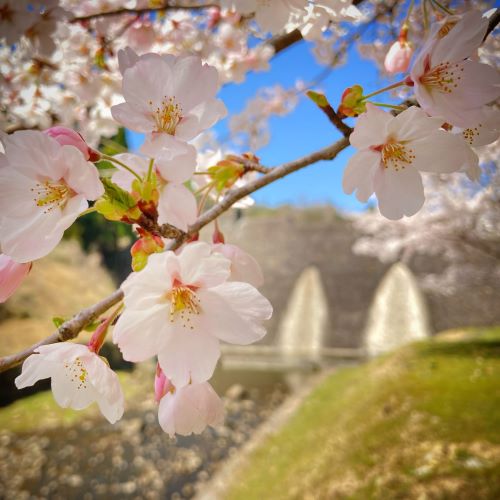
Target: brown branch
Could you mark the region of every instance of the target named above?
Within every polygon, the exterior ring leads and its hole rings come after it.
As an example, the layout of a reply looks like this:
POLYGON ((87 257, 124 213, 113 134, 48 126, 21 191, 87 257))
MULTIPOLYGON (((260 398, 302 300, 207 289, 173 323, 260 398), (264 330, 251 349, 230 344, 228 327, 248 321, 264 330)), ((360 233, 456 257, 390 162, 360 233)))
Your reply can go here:
POLYGON ((222 200, 200 216, 194 224, 190 226, 185 237, 179 238, 170 246, 169 250, 174 250, 180 247, 186 240, 189 236, 197 233, 204 227, 230 208, 232 205, 246 196, 267 185, 296 171, 322 160, 332 160, 343 150, 350 144, 348 138, 344 138, 327 147, 288 163, 270 169, 268 173, 250 182, 239 188, 231 189, 222 200))
MULTIPOLYGON (((344 138, 329 146, 296 160, 267 170, 266 174, 254 180, 239 188, 230 190, 222 200, 200 216, 194 224, 190 226, 188 232, 179 235, 169 249, 173 250, 181 246, 192 235, 196 234, 204 227, 230 208, 235 203, 246 196, 271 183, 307 166, 322 160, 332 160, 349 145, 348 138, 344 138)), ((123 299, 123 292, 119 288, 105 299, 88 308, 84 309, 60 327, 57 332, 20 352, 0 359, 0 373, 20 364, 40 346, 74 339, 84 327, 123 299)))
MULTIPOLYGON (((280 52, 284 50, 294 44, 304 39, 303 38, 299 29, 295 29, 290 32, 274 36, 269 41, 265 42, 273 47, 275 51, 275 54, 280 52)), ((355 0, 351 3, 356 6, 360 4, 365 0, 355 0)))
POLYGON ((123 292, 119 289, 104 299, 90 307, 82 310, 71 319, 62 324, 58 330, 50 336, 40 341, 26 349, 18 353, 6 357, 0 358, 0 373, 19 364, 32 354, 38 347, 49 344, 66 341, 76 338, 83 328, 123 299, 123 292))
POLYGON ((317 104, 318 108, 326 115, 329 120, 345 137, 349 137, 353 129, 342 121, 340 117, 331 105, 327 102, 326 104, 317 104))
POLYGON ((220 6, 214 3, 200 4, 170 5, 168 1, 162 7, 156 7, 133 9, 124 8, 81 16, 77 16, 70 20, 71 23, 84 22, 99 18, 129 14, 138 16, 143 14, 150 13, 161 12, 169 10, 201 10, 220 6))

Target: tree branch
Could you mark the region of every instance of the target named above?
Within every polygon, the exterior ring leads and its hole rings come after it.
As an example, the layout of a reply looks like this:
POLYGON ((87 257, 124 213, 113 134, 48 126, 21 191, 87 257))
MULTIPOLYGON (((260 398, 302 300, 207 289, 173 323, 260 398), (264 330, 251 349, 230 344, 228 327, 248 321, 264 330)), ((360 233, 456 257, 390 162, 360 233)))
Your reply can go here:
MULTIPOLYGON (((200 216, 194 224, 190 226, 187 233, 183 233, 177 237, 169 249, 173 250, 178 248, 191 236, 197 233, 204 227, 230 208, 235 203, 248 195, 273 182, 305 167, 322 160, 332 160, 349 145, 349 139, 345 137, 329 146, 291 162, 269 169, 266 174, 236 189, 231 189, 222 200, 200 216)), ((71 319, 62 324, 60 328, 50 336, 20 352, 0 359, 0 373, 20 364, 40 346, 70 340, 76 338, 83 328, 123 299, 123 291, 118 289, 106 298, 92 306, 81 311, 71 319)))
POLYGON ((99 18, 129 14, 138 16, 143 14, 150 13, 161 12, 169 10, 201 10, 215 7, 219 7, 219 5, 214 3, 200 4, 170 5, 168 1, 162 7, 154 7, 134 9, 123 8, 119 9, 91 14, 84 16, 78 16, 71 19, 70 23, 85 22, 99 18))
POLYGON ((62 324, 58 330, 50 336, 44 339, 24 350, 16 354, 0 358, 0 373, 19 364, 41 346, 70 340, 77 337, 84 327, 96 319, 105 312, 123 299, 123 292, 119 289, 104 299, 90 307, 82 310, 71 319, 62 324))

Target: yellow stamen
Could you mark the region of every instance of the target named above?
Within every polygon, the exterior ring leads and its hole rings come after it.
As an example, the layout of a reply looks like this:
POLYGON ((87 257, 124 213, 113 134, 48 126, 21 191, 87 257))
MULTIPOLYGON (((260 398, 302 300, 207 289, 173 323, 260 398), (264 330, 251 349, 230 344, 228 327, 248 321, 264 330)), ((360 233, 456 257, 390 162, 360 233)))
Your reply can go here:
POLYGON ((453 90, 458 87, 459 82, 461 79, 461 74, 465 69, 458 64, 453 64, 446 62, 444 62, 426 72, 420 79, 420 82, 425 86, 443 93, 451 94, 453 90))
POLYGON ((391 166, 397 171, 404 168, 412 163, 415 158, 413 150, 402 143, 398 142, 389 142, 383 146, 381 150, 382 162, 385 168, 389 168, 391 166))
POLYGON ((194 326, 190 324, 192 315, 197 315, 201 313, 200 302, 195 292, 189 288, 184 286, 175 286, 167 295, 167 299, 171 302, 171 306, 169 316, 169 321, 173 323, 176 318, 180 319, 183 326, 192 330, 194 329, 194 326))
POLYGON ((62 209, 74 193, 72 189, 68 187, 66 183, 62 180, 60 180, 55 182, 47 180, 36 184, 36 187, 31 189, 35 196, 34 201, 38 207, 46 207, 45 214, 57 207, 62 209))
MULTIPOLYGON (((163 132, 174 136, 177 126, 182 118, 182 109, 180 105, 175 102, 175 98, 165 96, 160 106, 153 110, 153 114, 158 132, 163 132)), ((148 101, 151 107, 153 105, 152 101, 148 101)))

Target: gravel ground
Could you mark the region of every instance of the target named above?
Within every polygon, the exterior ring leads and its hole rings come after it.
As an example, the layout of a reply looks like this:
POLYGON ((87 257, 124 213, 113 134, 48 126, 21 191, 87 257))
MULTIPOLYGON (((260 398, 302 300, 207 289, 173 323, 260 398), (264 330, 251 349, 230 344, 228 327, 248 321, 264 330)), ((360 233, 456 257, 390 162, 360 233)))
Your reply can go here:
POLYGON ((225 393, 226 419, 222 426, 208 429, 199 436, 169 438, 158 425, 156 405, 149 400, 138 403, 113 427, 101 419, 88 419, 70 428, 42 430, 20 434, 0 429, 0 498, 5 500, 40 499, 148 499, 189 499, 208 481, 224 459, 234 455, 260 425, 284 400, 286 391, 278 386, 260 395, 256 390, 247 391, 241 386, 233 386, 225 393))

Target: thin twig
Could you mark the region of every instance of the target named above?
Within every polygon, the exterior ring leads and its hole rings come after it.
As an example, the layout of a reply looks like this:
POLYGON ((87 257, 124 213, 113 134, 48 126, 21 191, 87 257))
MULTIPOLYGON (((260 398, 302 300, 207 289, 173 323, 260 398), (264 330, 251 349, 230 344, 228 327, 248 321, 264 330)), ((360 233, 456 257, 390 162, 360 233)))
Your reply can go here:
POLYGON ((167 1, 164 6, 134 9, 122 8, 110 11, 100 12, 83 16, 77 16, 70 20, 71 23, 84 22, 100 18, 127 14, 139 16, 143 14, 161 12, 169 10, 201 10, 220 6, 214 3, 200 4, 170 5, 167 1))

